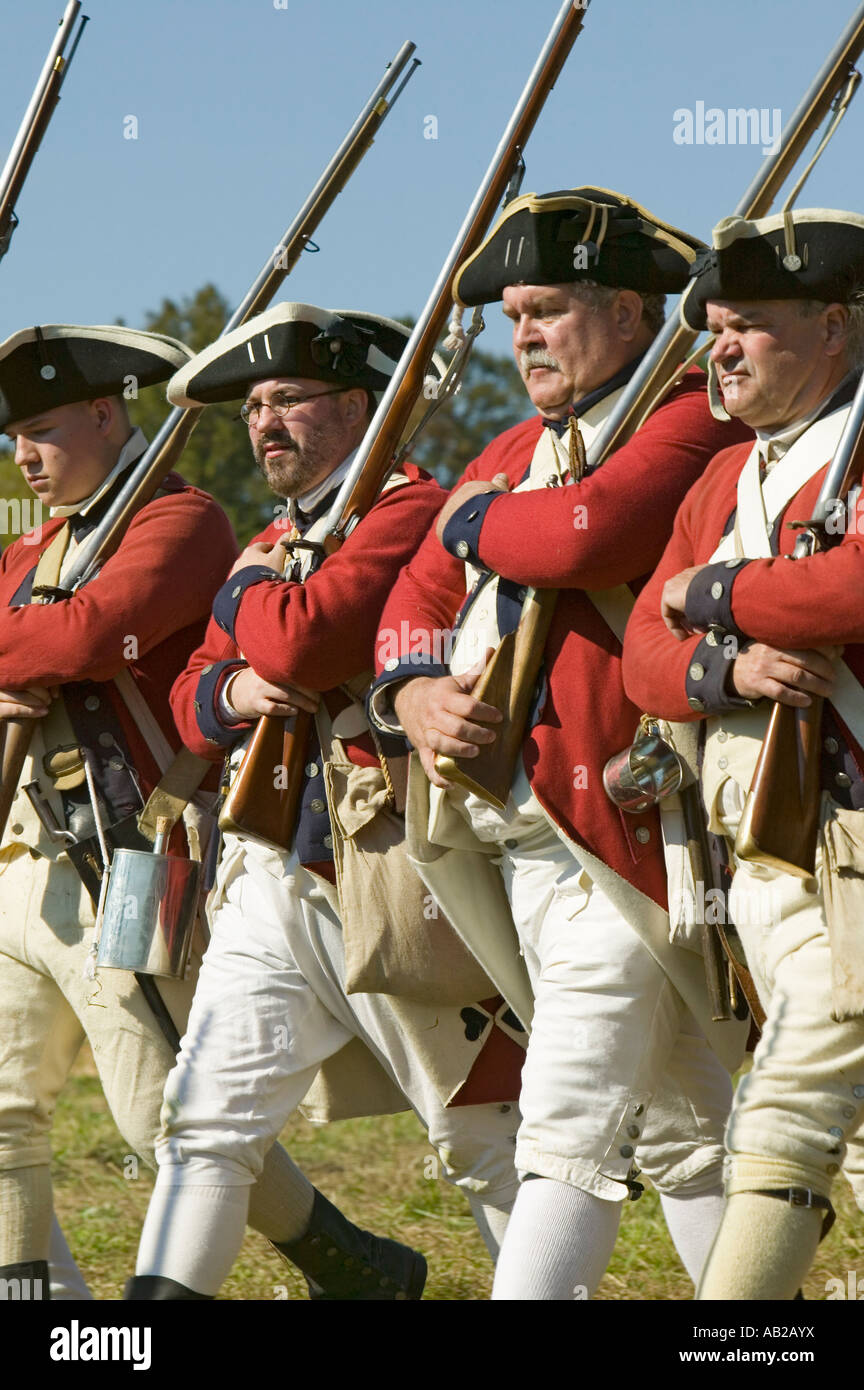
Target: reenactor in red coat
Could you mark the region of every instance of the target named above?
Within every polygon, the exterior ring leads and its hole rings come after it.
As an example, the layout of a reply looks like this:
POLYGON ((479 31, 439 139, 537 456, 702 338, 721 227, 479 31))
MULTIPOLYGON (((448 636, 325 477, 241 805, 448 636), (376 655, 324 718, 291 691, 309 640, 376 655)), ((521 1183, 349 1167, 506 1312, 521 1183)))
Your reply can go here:
POLYGON ((526 1299, 584 1298, 597 1286, 614 1244, 622 1199, 638 1194, 637 1165, 656 1182, 678 1248, 695 1277, 719 1216, 722 1133, 730 1097, 730 1080, 705 1038, 734 1066, 743 1045, 736 1025, 724 1035, 711 1023, 697 954, 669 938, 663 858, 656 812, 624 816, 607 800, 602 783, 603 764, 631 737, 639 713, 622 692, 620 641, 633 595, 662 553, 678 503, 719 445, 742 434, 711 419, 701 372, 689 371, 630 442, 586 473, 583 458, 663 322, 663 294, 680 290, 701 244, 625 198, 601 189, 585 188, 516 199, 456 280, 462 305, 500 300, 513 326, 514 353, 537 416, 495 439, 460 479, 437 524, 401 576, 382 617, 372 711, 382 728, 405 730, 432 785, 413 775, 409 796, 409 843, 428 885, 524 1023, 534 1020, 523 1077, 516 1159, 523 1180, 497 1269, 494 1297, 526 1299), (469 694, 485 652, 515 628, 527 586, 561 589, 543 655, 542 678, 507 807, 501 814, 474 793, 446 784, 433 765, 438 753, 467 760, 494 737, 498 713, 469 694))
MULTIPOLYGON (((118 549, 95 578, 70 597, 40 605, 37 590, 62 588, 66 561, 101 520, 147 443, 130 424, 123 393, 164 380, 191 357, 184 345, 158 335, 119 327, 46 325, 21 331, 0 346, 0 425, 14 441, 16 461, 45 515, 37 530, 16 540, 0 558, 0 720, 27 720, 34 733, 0 849, 0 1278, 41 1297, 52 1298, 90 1297, 52 1218, 50 1134, 55 1103, 85 1037, 89 1042, 109 1107, 130 1150, 152 1165, 164 1085, 189 1011, 201 949, 194 946, 188 977, 153 981, 123 969, 93 969, 94 897, 98 896, 101 846, 153 850, 138 828, 138 815, 180 742, 169 705, 170 688, 203 635, 213 597, 237 551, 229 520, 212 498, 172 472, 132 521, 118 549)), ((302 1267, 305 1253, 289 1244, 299 1211, 307 1215, 309 1183, 276 1145, 253 1196, 250 1221, 302 1267)), ((376 1241, 346 1224, 366 1245, 373 1257, 376 1241)))
MULTIPOLYGON (((723 839, 733 877, 728 901, 767 1019, 751 1072, 739 1083, 727 1135, 727 1209, 699 1291, 703 1299, 793 1299, 831 1220, 830 1194, 848 1142, 860 1145, 864 1103, 864 965, 860 945, 864 859, 864 646, 859 583, 864 577, 861 504, 851 500, 828 548, 790 562, 798 527, 813 515, 817 496, 846 421, 864 358, 864 216, 831 210, 804 209, 751 221, 732 216, 715 227, 713 251, 702 261, 683 307, 688 323, 717 335, 710 354, 719 410, 754 427, 758 441, 721 451, 685 498, 661 563, 636 603, 624 647, 627 694, 639 707, 671 720, 701 722, 701 782, 709 829, 723 839), (772 704, 807 708, 814 696, 826 697, 821 724, 821 833, 814 877, 760 862, 758 844, 736 841, 772 704)), ((852 1184, 864 1205, 859 1172, 852 1184)))
MULTIPOLYGON (((326 1115, 368 1114, 410 1103, 426 1125, 444 1175, 463 1190, 493 1252, 515 1195, 512 1140, 518 1123, 518 1047, 488 980, 483 997, 417 1002, 379 991, 391 981, 348 991, 350 932, 405 915, 408 932, 423 928, 423 884, 405 862, 403 879, 365 899, 374 849, 366 838, 380 818, 402 838, 395 810, 396 759, 405 752, 403 740, 383 740, 369 728, 362 705, 373 662, 378 616, 395 579, 435 519, 444 494, 411 464, 398 471, 341 547, 309 573, 309 557, 323 541, 325 520, 409 335, 402 325, 376 315, 334 311, 291 302, 276 305, 202 352, 169 383, 169 399, 181 405, 239 398, 256 460, 282 503, 275 522, 246 548, 216 596, 206 636, 175 684, 171 702, 184 740, 196 753, 216 759, 228 749, 232 771, 244 757, 252 728, 262 715, 286 718, 302 709, 315 714, 315 733, 302 755, 301 805, 291 845, 281 849, 229 828, 209 907, 211 937, 178 1063, 167 1085, 158 1177, 127 1298, 214 1298, 242 1241, 249 1192, 276 1135, 319 1077, 343 1069, 328 1093, 326 1115), (351 844, 359 836, 368 849, 363 865, 353 867, 351 844), (360 914, 352 919, 346 905, 360 896, 360 914)), ((310 1187, 294 1241, 350 1299, 420 1298, 425 1274, 423 1258, 395 1245, 373 1263, 347 1223, 310 1187)))

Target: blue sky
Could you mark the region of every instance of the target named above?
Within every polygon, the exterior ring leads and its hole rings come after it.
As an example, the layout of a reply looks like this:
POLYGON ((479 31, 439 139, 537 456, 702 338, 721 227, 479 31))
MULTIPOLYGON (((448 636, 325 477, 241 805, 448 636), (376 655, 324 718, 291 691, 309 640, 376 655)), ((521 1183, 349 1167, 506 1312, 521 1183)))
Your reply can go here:
MULTIPOLYGON (((321 254, 304 256, 283 297, 395 314, 420 311, 558 8, 557 0, 326 0, 290 0, 278 10, 273 0, 89 0, 84 9, 91 17, 49 131, 18 204, 21 224, 0 267, 0 337, 37 321, 109 322, 119 316, 135 326, 167 296, 180 298, 212 279, 233 304, 243 295, 403 39, 415 41, 422 63, 362 164, 318 231, 321 254), (138 140, 124 139, 124 117, 137 116, 138 140), (429 114, 437 117, 437 140, 423 138, 429 114)), ((706 238, 715 220, 732 211, 763 157, 758 146, 676 144, 674 112, 682 108, 779 107, 785 121, 854 10, 851 0, 726 0, 722 6, 683 0, 592 0, 582 32, 528 146, 525 192, 592 182, 627 192, 670 221, 706 238)), ((0 164, 5 159, 62 12, 64 0, 4 0, 0 14, 5 62, 0 93, 0 164)), ((864 95, 859 95, 800 203, 860 208, 864 95)), ((500 351, 507 346, 505 325, 493 308, 485 345, 500 351)))

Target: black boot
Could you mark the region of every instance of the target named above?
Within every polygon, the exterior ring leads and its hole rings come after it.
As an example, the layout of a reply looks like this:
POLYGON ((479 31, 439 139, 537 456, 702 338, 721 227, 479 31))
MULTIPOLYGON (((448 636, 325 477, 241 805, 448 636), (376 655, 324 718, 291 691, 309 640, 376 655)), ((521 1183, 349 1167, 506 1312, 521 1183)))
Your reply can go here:
POLYGON ((50 1301, 50 1275, 47 1260, 21 1262, 0 1267, 0 1301, 50 1301))
POLYGON ((355 1226, 320 1193, 316 1191, 309 1226, 302 1237, 294 1241, 272 1244, 284 1257, 300 1269, 306 1278, 312 1300, 389 1301, 420 1300, 426 1279, 427 1267, 425 1258, 411 1248, 389 1239, 378 1237, 355 1226))
POLYGON ((198 1293, 175 1281, 163 1276, 145 1276, 133 1276, 128 1280, 124 1289, 123 1301, 207 1300, 213 1302, 213 1296, 198 1293))

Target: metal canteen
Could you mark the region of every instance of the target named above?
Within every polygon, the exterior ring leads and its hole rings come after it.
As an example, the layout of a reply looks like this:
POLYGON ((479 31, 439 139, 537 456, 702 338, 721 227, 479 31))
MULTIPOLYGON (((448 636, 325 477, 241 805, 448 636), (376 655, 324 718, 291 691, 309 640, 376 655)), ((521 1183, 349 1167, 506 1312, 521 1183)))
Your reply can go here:
POLYGON ((171 826, 168 818, 159 818, 153 853, 124 849, 115 850, 112 860, 96 963, 98 968, 124 969, 144 974, 183 979, 195 924, 199 895, 200 863, 164 853, 171 826))
POLYGON ((610 758, 603 769, 603 784, 609 798, 623 811, 634 814, 643 812, 678 790, 684 780, 685 765, 672 746, 661 738, 654 722, 643 717, 637 737, 629 747, 610 758))

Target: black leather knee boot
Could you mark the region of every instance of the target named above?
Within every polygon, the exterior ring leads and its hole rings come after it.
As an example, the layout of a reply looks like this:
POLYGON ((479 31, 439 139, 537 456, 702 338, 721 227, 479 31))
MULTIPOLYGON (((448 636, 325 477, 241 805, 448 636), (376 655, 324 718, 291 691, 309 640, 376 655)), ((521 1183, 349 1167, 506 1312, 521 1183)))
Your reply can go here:
POLYGON ((198 1293, 171 1279, 163 1276, 135 1276, 128 1280, 124 1289, 123 1301, 205 1300, 213 1302, 213 1296, 198 1293))
POLYGON ((291 1242, 273 1243, 278 1252, 300 1269, 306 1278, 312 1300, 392 1301, 420 1300, 425 1282, 427 1270, 426 1260, 419 1252, 390 1239, 378 1237, 355 1226, 320 1193, 316 1191, 309 1226, 302 1237, 291 1242))

